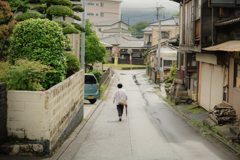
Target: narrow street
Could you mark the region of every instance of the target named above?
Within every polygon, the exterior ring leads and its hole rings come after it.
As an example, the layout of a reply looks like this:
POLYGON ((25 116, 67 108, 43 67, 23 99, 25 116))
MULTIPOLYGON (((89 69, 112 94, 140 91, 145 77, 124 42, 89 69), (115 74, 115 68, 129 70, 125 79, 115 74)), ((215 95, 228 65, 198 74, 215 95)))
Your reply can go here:
POLYGON ((233 158, 225 153, 223 148, 218 148, 210 142, 198 134, 182 119, 173 112, 171 110, 165 102, 154 93, 156 90, 153 84, 149 83, 144 70, 132 71, 117 71, 117 76, 107 95, 107 97, 101 110, 97 110, 89 120, 89 121, 81 132, 87 137, 84 139, 80 132, 73 145, 72 144, 59 159, 70 159, 71 155, 75 154, 72 159, 77 160, 110 160, 114 159, 121 160, 221 160, 239 159, 237 157, 233 158), (124 113, 123 121, 119 122, 118 120, 116 108, 112 101, 112 95, 117 88, 117 83, 123 83, 123 87, 127 92, 129 98, 128 103, 128 117, 124 113), (84 143, 77 143, 78 139, 84 143), (133 78, 135 74, 137 79, 133 78), (77 151, 76 155, 73 151, 77 151))

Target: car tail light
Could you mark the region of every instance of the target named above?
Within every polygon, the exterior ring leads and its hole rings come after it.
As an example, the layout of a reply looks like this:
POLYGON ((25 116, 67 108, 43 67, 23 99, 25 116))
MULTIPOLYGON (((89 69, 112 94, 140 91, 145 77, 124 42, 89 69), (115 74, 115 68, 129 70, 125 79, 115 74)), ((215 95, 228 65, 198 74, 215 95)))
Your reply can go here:
POLYGON ((97 88, 99 91, 99 85, 98 83, 97 88))

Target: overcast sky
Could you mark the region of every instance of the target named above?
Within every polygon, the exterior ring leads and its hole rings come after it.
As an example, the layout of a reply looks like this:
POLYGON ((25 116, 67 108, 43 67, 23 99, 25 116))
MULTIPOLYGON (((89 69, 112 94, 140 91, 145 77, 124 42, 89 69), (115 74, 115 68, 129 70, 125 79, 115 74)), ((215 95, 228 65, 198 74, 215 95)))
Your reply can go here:
POLYGON ((135 8, 141 8, 145 9, 144 8, 148 9, 156 7, 158 3, 158 7, 159 6, 161 5, 166 8, 164 9, 172 12, 175 11, 173 12, 178 12, 179 10, 179 4, 175 2, 173 2, 169 0, 121 0, 123 1, 122 4, 122 8, 130 8, 128 9, 135 8))

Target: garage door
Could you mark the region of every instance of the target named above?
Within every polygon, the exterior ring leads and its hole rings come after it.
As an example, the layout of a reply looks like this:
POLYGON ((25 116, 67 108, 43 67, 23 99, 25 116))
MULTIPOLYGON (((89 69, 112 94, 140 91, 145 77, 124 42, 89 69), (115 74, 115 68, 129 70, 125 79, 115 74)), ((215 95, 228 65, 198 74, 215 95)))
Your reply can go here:
POLYGON ((210 104, 209 101, 210 103, 210 98, 211 94, 210 93, 211 85, 210 81, 211 83, 211 71, 212 66, 210 64, 206 63, 202 63, 201 81, 201 86, 200 84, 201 88, 200 93, 200 105, 207 110, 211 109, 210 108, 210 104))
POLYGON ((204 108, 209 111, 210 110, 216 105, 223 102, 223 85, 224 71, 224 67, 220 65, 214 65, 206 63, 202 63, 201 83, 200 98, 200 105, 204 108))
POLYGON ((224 76, 224 67, 219 65, 212 65, 212 71, 211 88, 211 92, 210 109, 213 109, 215 105, 219 104, 223 102, 223 92, 224 76))

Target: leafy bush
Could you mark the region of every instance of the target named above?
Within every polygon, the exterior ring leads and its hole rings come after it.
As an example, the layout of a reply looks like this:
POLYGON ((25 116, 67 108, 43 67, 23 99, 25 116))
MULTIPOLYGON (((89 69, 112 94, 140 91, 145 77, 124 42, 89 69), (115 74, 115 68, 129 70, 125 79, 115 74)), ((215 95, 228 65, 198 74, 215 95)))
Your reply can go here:
POLYGON ((79 16, 73 15, 72 18, 76 20, 81 21, 81 18, 79 16))
POLYGON ((18 24, 16 28, 14 29, 13 34, 11 40, 11 47, 9 57, 10 64, 14 64, 17 59, 26 58, 30 60, 37 61, 41 61, 42 64, 53 67, 56 72, 51 73, 47 73, 47 78, 42 83, 43 87, 47 89, 57 84, 65 79, 66 67, 65 43, 66 38, 63 34, 62 29, 57 23, 46 19, 29 19, 18 24))
POLYGON ((53 5, 46 10, 47 14, 56 16, 61 17, 66 16, 66 15, 70 17, 74 16, 74 12, 68 7, 60 5, 53 5))
POLYGON ((73 27, 75 26, 71 23, 66 21, 61 21, 57 20, 53 22, 57 22, 58 23, 60 27, 64 28, 65 27, 73 27))
POLYGON ((80 31, 85 32, 86 31, 84 27, 79 24, 75 23, 72 23, 73 26, 80 31))
POLYGON ((70 53, 66 53, 67 61, 67 77, 68 77, 72 75, 80 70, 80 63, 77 57, 78 56, 73 55, 75 54, 70 53))
POLYGON ((84 10, 85 9, 80 6, 74 6, 72 10, 76 12, 83 12, 84 10))
POLYGON ((79 34, 79 31, 76 29, 72 27, 64 27, 63 29, 63 33, 66 34, 79 34))
POLYGON ((68 0, 52 0, 52 4, 57 5, 62 5, 71 7, 72 5, 72 3, 68 0))
POLYGON ((26 12, 28 13, 23 13, 16 16, 15 20, 18 21, 23 21, 31 18, 35 19, 39 18, 43 18, 43 15, 39 14, 41 13, 35 12, 30 12, 32 13, 26 12))
POLYGON ((0 81, 6 82, 7 84, 7 90, 22 90, 35 91, 39 91, 44 90, 44 89, 41 84, 42 80, 43 82, 46 77, 46 74, 52 72, 50 67, 45 65, 43 65, 39 62, 35 61, 30 61, 21 59, 16 61, 14 66, 10 65, 8 62, 4 62, 0 63, 0 81))
POLYGON ((91 73, 94 74, 98 81, 99 82, 100 81, 100 77, 103 75, 103 71, 102 70, 94 69, 93 70, 91 73))
POLYGON ((35 5, 31 7, 32 10, 36 10, 41 13, 44 14, 45 14, 46 8, 46 4, 43 4, 39 5, 35 5))

